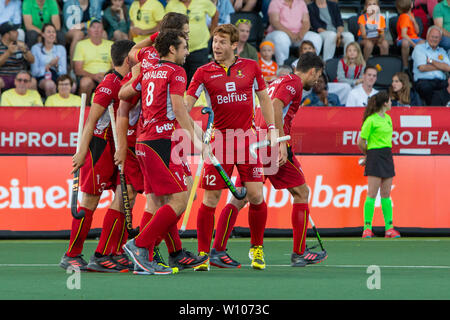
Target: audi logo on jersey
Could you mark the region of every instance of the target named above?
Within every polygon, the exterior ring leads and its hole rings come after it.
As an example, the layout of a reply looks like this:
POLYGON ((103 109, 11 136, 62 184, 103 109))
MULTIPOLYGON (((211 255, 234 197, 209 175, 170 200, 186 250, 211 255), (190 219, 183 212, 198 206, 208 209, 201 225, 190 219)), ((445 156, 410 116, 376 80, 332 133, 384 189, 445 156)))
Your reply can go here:
POLYGON ((296 92, 295 88, 289 85, 288 86, 287 84, 286 89, 291 92, 292 95, 295 95, 296 93, 296 92))
POLYGON ((107 94, 110 95, 112 94, 112 90, 108 88, 104 87, 100 87, 99 90, 99 92, 102 92, 107 94))

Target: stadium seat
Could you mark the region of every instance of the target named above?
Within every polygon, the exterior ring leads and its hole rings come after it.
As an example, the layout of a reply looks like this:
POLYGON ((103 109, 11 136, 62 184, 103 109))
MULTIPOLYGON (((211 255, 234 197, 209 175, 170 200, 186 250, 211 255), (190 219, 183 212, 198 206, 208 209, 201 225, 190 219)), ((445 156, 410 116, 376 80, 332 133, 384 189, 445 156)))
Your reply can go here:
POLYGON ((348 31, 352 33, 354 36, 356 41, 358 38, 358 33, 359 29, 358 20, 359 16, 357 15, 349 18, 347 24, 348 22, 348 31))
POLYGON ((379 0, 379 5, 381 10, 390 10, 388 9, 396 10, 395 0, 379 0))
POLYGON ((374 56, 368 59, 367 64, 373 66, 379 65, 381 67, 381 71, 378 72, 377 80, 374 87, 379 90, 386 90, 390 86, 392 82, 392 78, 395 73, 403 71, 402 61, 401 57, 397 56, 385 55, 383 56, 374 56))
POLYGON ((258 48, 261 42, 264 37, 264 26, 262 18, 256 13, 252 12, 236 12, 230 15, 230 23, 235 24, 237 20, 242 19, 247 19, 251 21, 252 25, 248 41, 248 43, 258 48))
POLYGON ((337 77, 337 70, 338 64, 341 58, 334 58, 327 60, 325 66, 325 71, 329 82, 333 82, 337 77))
POLYGON ((342 9, 343 8, 354 9, 357 14, 358 14, 361 12, 363 5, 362 1, 360 0, 340 0, 338 3, 340 8, 342 9))

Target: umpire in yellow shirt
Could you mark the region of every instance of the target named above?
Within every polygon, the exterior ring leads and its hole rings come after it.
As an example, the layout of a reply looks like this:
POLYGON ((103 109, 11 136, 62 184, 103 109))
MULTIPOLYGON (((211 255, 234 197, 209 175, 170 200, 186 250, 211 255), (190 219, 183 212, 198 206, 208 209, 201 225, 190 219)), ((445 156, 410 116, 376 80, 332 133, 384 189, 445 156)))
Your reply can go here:
POLYGON ((219 17, 219 13, 214 4, 211 0, 169 0, 166 7, 166 12, 176 12, 188 15, 189 17, 189 28, 190 28, 188 45, 190 54, 187 57, 184 67, 188 77, 188 83, 191 79, 196 70, 201 66, 209 62, 208 57, 209 53, 208 44, 211 37, 211 32, 215 29, 218 24, 219 17), (206 17, 206 14, 212 18, 210 27, 208 28, 206 17))
POLYGON ((30 83, 32 78, 30 73, 24 70, 18 72, 14 80, 15 88, 7 90, 2 94, 0 104, 2 106, 43 106, 42 98, 36 90, 29 89, 30 83))
POLYGON ((131 22, 130 31, 130 39, 137 43, 145 39, 150 35, 158 31, 159 31, 159 25, 165 14, 164 6, 157 0, 139 0, 133 2, 130 7, 129 14, 131 22))

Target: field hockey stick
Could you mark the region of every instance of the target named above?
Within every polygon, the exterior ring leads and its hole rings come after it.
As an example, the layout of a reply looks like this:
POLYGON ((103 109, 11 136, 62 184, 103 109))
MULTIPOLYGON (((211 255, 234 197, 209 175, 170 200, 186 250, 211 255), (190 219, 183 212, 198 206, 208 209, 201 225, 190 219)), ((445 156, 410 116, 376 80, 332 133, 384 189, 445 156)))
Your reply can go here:
MULTIPOLYGON (((189 218, 193 203, 198 186, 203 165, 203 158, 200 154, 200 160, 197 168, 196 173, 193 184, 191 189, 187 206, 184 215, 182 224, 180 230, 183 233, 186 229, 187 223, 189 218)), ((200 111, 204 114, 208 114, 208 119, 205 134, 203 141, 204 144, 209 144, 211 139, 213 122, 214 120, 214 114, 211 108, 205 107, 200 111)))
MULTIPOLYGON (((120 180, 122 199, 124 209, 125 219, 125 224, 129 237, 129 238, 133 238, 139 234, 139 227, 133 230, 132 223, 132 209, 130 203, 129 198, 125 176, 123 171, 123 167, 120 163, 118 166, 120 180)), ((113 135, 113 138, 116 151, 118 148, 118 142, 116 126, 113 106, 112 102, 108 107, 113 135)))
MULTIPOLYGON (((85 215, 85 211, 83 210, 78 211, 78 201, 79 179, 79 174, 80 168, 74 174, 72 187, 71 204, 71 213, 74 219, 82 219, 85 215)), ((82 135, 83 131, 86 100, 86 94, 82 92, 81 99, 80 112, 79 116, 78 131, 78 135, 76 149, 76 153, 78 153, 80 148, 82 135)))
MULTIPOLYGON (((262 141, 256 142, 250 145, 249 150, 250 148, 250 154, 253 156, 251 157, 257 158, 257 156, 256 149, 257 149, 269 146, 270 145, 270 141, 268 140, 264 140, 262 141)), ((290 140, 291 137, 288 135, 285 136, 277 138, 277 143, 284 141, 290 140)))
POLYGON ((323 251, 325 252, 326 251, 323 246, 323 243, 321 239, 318 231, 311 217, 311 215, 309 215, 309 221, 311 224, 312 228, 315 233, 316 237, 318 240, 320 246, 322 250, 323 251))

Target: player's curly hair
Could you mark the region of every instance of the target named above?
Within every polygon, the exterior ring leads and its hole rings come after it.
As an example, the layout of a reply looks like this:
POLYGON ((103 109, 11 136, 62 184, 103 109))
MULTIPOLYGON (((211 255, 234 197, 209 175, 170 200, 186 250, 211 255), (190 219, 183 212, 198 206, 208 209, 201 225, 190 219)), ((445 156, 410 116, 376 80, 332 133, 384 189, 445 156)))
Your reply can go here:
POLYGON ((232 24, 223 24, 216 27, 213 32, 213 35, 220 34, 222 34, 229 35, 230 39, 230 41, 232 44, 238 42, 239 40, 239 32, 236 26, 232 24))
POLYGON ((167 56, 170 52, 170 46, 173 46, 178 49, 179 45, 182 43, 182 39, 187 40, 187 36, 183 31, 175 29, 167 29, 160 32, 156 38, 154 45, 160 56, 163 57, 167 56))

